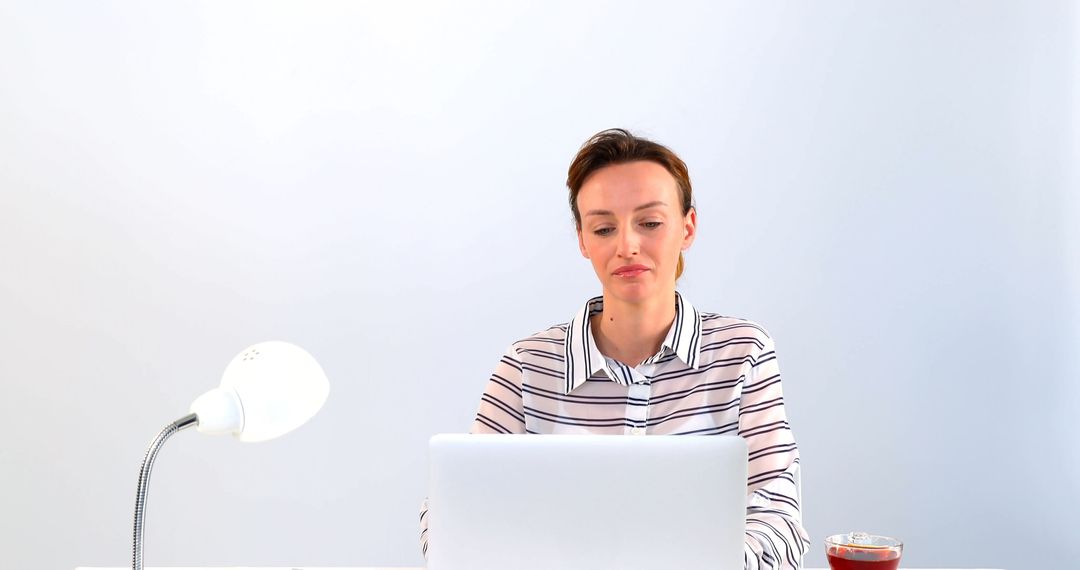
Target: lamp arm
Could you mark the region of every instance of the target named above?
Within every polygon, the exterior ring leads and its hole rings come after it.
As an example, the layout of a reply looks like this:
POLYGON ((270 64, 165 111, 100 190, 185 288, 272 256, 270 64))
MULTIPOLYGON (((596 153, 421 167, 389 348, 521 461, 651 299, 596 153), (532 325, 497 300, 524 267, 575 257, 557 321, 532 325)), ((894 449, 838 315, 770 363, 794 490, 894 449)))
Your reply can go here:
POLYGON ((134 516, 133 570, 143 570, 143 555, 144 521, 146 502, 146 496, 151 470, 158 452, 168 438, 177 432, 196 424, 198 420, 197 414, 191 413, 167 425, 154 439, 148 448, 140 470, 134 516))

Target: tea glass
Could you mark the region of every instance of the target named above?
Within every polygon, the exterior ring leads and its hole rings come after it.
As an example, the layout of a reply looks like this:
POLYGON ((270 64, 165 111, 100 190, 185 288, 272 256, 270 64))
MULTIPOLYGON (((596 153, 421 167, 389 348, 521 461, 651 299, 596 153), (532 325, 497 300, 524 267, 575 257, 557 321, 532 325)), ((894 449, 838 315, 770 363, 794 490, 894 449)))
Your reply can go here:
POLYGON ((827 559, 831 570, 894 570, 898 568, 903 548, 903 544, 898 539, 861 532, 846 533, 830 536, 825 539, 827 559))

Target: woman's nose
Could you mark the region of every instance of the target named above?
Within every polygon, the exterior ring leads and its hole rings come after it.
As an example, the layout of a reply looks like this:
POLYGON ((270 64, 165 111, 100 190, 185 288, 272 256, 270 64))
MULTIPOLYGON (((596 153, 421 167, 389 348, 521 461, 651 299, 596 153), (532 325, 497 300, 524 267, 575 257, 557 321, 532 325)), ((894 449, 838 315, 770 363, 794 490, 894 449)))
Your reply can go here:
POLYGON ((621 257, 631 257, 638 254, 640 241, 639 236, 631 230, 625 230, 620 232, 617 254, 621 257))

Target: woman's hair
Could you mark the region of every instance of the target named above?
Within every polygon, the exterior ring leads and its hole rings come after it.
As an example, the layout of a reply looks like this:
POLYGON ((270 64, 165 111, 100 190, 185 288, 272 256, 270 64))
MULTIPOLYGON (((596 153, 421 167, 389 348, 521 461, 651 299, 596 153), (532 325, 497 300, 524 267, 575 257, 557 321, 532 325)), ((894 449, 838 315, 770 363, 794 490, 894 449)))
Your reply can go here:
MULTIPOLYGON (((676 154, 666 147, 650 140, 635 136, 625 129, 617 128, 602 131, 594 135, 584 143, 573 160, 568 170, 567 186, 569 190, 569 203, 574 217, 576 228, 581 230, 581 218, 576 199, 586 179, 598 170, 608 166, 638 161, 650 161, 663 166, 673 177, 678 185, 683 215, 687 214, 693 206, 692 186, 686 164, 676 154)), ((680 277, 684 268, 684 259, 680 252, 676 273, 676 278, 680 277)))

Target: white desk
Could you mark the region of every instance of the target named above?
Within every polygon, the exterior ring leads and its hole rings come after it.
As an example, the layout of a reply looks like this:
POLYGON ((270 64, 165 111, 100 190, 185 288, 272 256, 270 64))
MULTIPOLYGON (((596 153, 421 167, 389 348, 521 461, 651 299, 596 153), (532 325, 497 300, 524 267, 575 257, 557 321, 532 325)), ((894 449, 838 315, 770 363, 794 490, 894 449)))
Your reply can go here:
MULTIPOLYGON (((389 568, 375 568, 345 567, 293 566, 274 567, 246 566, 218 567, 204 566, 200 567, 158 566, 148 567, 143 570, 425 570, 421 568, 407 568, 403 567, 389 568)), ((80 566, 74 570, 126 570, 131 568, 130 566, 119 568, 98 568, 86 566, 80 566)), ((925 568, 920 570, 1001 570, 988 568, 967 568, 961 569, 925 568)), ((829 570, 826 568, 805 568, 801 570, 829 570)), ((916 570, 912 568, 903 568, 900 570, 916 570)))
MULTIPOLYGON (((413 568, 401 567, 389 568, 359 567, 145 567, 144 570, 426 570, 423 568, 413 568)), ((130 566, 126 567, 78 567, 74 570, 128 570, 130 566)), ((999 569, 947 569, 950 570, 1001 570, 999 569)), ((802 570, 829 570, 818 568, 805 568, 802 570)), ((922 570, 948 570, 946 569, 919 569, 922 570)), ((908 568, 903 570, 916 570, 908 568)))

